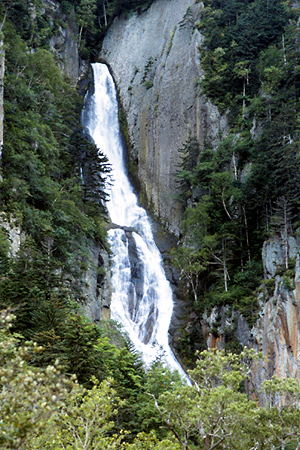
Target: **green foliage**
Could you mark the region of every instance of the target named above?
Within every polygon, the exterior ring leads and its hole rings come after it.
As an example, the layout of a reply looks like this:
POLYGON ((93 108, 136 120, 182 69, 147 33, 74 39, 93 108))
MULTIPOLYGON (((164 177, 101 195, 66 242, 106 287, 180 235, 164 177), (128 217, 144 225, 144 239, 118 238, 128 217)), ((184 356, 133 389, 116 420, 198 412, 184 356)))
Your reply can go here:
POLYGON ((77 448, 83 450, 104 448, 113 450, 119 448, 122 436, 113 436, 110 432, 114 426, 113 419, 121 402, 112 386, 113 380, 106 380, 100 383, 94 378, 92 388, 88 390, 81 387, 77 382, 75 377, 67 377, 63 375, 58 362, 39 369, 29 364, 41 352, 43 348, 30 341, 20 346, 18 337, 9 333, 12 316, 6 312, 2 312, 0 332, 1 336, 0 355, 1 365, 0 372, 2 388, 0 398, 1 408, 1 419, 0 436, 1 448, 8 450, 23 449, 38 449, 42 448, 52 450, 77 448))
POLYGON ((297 59, 299 50, 295 44, 298 31, 296 25, 297 13, 284 2, 257 0, 251 2, 226 2, 225 7, 222 2, 206 1, 201 27, 205 35, 203 63, 206 75, 203 84, 204 92, 223 109, 229 108, 229 115, 232 127, 237 131, 243 130, 241 142, 249 143, 248 132, 253 124, 253 119, 260 122, 262 130, 258 139, 243 149, 242 155, 240 146, 235 146, 239 165, 238 169, 242 170, 242 163, 249 162, 253 163, 251 173, 242 188, 242 193, 251 218, 255 216, 268 227, 275 203, 283 196, 291 207, 291 214, 295 214, 299 196, 298 188, 299 160, 295 144, 298 140, 298 129, 297 118, 299 91, 297 59))
POLYGON ((286 275, 283 278, 283 279, 282 283, 284 287, 288 289, 289 291, 293 291, 294 290, 294 286, 292 281, 291 278, 286 275))
POLYGON ((180 154, 181 158, 180 165, 176 173, 178 178, 177 182, 179 191, 178 200, 185 206, 187 205, 187 201, 192 195, 193 190, 197 184, 196 174, 194 173, 194 169, 198 161, 199 151, 199 145, 197 139, 194 137, 189 137, 182 147, 178 150, 180 154))
POLYGON ((153 396, 157 398, 165 392, 167 391, 172 392, 177 388, 184 385, 184 383, 177 372, 171 372, 159 359, 153 363, 147 373, 143 383, 136 397, 136 406, 134 410, 135 415, 135 419, 138 423, 138 429, 150 434, 151 430, 155 430, 156 436, 161 439, 165 438, 169 435, 164 428, 162 420, 152 400, 153 396))
POLYGON ((61 374, 58 364, 39 369, 32 367, 29 362, 37 354, 41 352, 42 348, 31 342, 26 342, 23 346, 19 346, 19 337, 9 334, 9 330, 13 316, 5 312, 1 312, 1 334, 0 356, 1 363, 0 374, 1 381, 0 408, 1 413, 0 441, 2 449, 32 449, 32 441, 35 437, 43 432, 45 427, 54 414, 62 407, 70 390, 77 388, 75 382, 61 374))
MULTIPOLYGON (((32 333, 43 331, 58 333, 58 325, 55 310, 58 304, 64 312, 64 320, 71 307, 71 300, 82 301, 83 272, 91 264, 88 256, 90 241, 97 238, 107 248, 105 227, 106 211, 104 204, 107 199, 106 190, 110 169, 107 159, 96 147, 83 136, 80 126, 80 114, 83 100, 60 71, 52 54, 45 48, 36 48, 34 52, 27 49, 36 42, 26 34, 16 18, 19 2, 12 2, 4 26, 6 52, 4 113, 4 136, 0 205, 5 217, 13 217, 26 235, 16 259, 8 262, 5 236, 1 236, 1 271, 5 271, 6 276, 0 278, 0 302, 16 308, 17 328, 32 338, 32 333), (47 319, 53 328, 46 327, 47 319)), ((33 18, 32 7, 37 15, 42 13, 40 2, 23 6, 33 18)), ((40 36, 37 29, 36 39, 40 36)))
POLYGON ((111 166, 106 155, 103 154, 90 139, 79 130, 78 130, 71 136, 70 143, 72 153, 78 157, 78 165, 82 168, 83 188, 83 201, 89 203, 89 205, 94 204, 104 212, 106 212, 104 204, 108 199, 107 189, 110 184, 110 178, 111 166))
POLYGON ((0 18, 4 23, 8 20, 12 21, 18 30, 19 35, 26 40, 30 49, 35 49, 39 47, 49 48, 49 41, 56 30, 56 24, 52 22, 50 17, 45 13, 45 9, 42 0, 35 0, 31 2, 25 2, 21 0, 2 0, 0 4, 0 18))
POLYGON ((160 396, 156 402, 157 407, 164 422, 183 448, 216 448, 236 448, 240 447, 251 448, 253 423, 257 405, 249 399, 247 395, 240 392, 240 385, 246 380, 249 367, 247 363, 247 358, 253 358, 255 353, 245 351, 238 356, 231 354, 226 355, 222 352, 205 351, 200 354, 194 370, 188 372, 194 386, 189 386, 177 388, 172 392, 167 391, 160 396))
POLYGON ((140 433, 134 440, 133 444, 125 444, 124 450, 145 450, 143 449, 152 450, 180 450, 182 447, 178 443, 174 442, 174 438, 171 437, 167 439, 158 439, 154 430, 152 432, 148 434, 144 433, 140 433))
MULTIPOLYGON (((257 318, 258 303, 256 291, 262 280, 261 253, 263 242, 274 232, 279 236, 285 251, 285 263, 279 273, 292 279, 294 272, 288 268, 289 252, 288 238, 294 233, 294 222, 299 213, 299 105, 300 89, 298 72, 299 48, 296 43, 299 36, 298 21, 298 10, 292 9, 287 2, 259 0, 230 1, 207 0, 198 26, 205 38, 200 50, 201 62, 205 75, 201 84, 203 91, 228 117, 230 128, 229 133, 215 149, 210 148, 209 136, 202 149, 194 138, 189 138, 181 149, 181 164, 177 171, 178 187, 177 197, 184 209, 184 217, 181 226, 181 248, 176 248, 173 254, 174 263, 180 270, 184 284, 184 293, 187 299, 194 300, 192 308, 200 315, 215 306, 230 305, 246 317, 250 325, 254 324, 257 318)), ((292 290, 292 284, 285 280, 286 286, 292 290)))
POLYGON ((109 12, 110 10, 112 15, 113 14, 118 15, 124 12, 131 11, 138 11, 143 9, 147 9, 155 0, 112 0, 109 4, 109 12))
POLYGON ((146 82, 145 80, 144 86, 145 86, 147 90, 153 87, 153 82, 151 80, 147 80, 146 82))
MULTIPOLYGON (((258 448, 280 447, 286 449, 299 445, 299 401, 300 389, 298 380, 273 378, 262 383, 262 392, 266 398, 266 404, 261 406, 240 389, 248 379, 250 364, 260 359, 260 355, 245 349, 239 356, 216 351, 205 351, 200 354, 195 368, 188 373, 194 384, 190 386, 183 385, 178 375, 171 373, 156 362, 147 374, 140 396, 137 401, 136 429, 148 416, 147 426, 150 430, 137 433, 132 442, 128 441, 129 430, 120 429, 120 408, 128 408, 118 393, 118 383, 111 376, 101 382, 92 376, 90 389, 82 388, 75 378, 64 375, 58 362, 39 369, 31 364, 44 350, 33 341, 20 344, 21 336, 11 333, 13 315, 3 310, 0 319, 0 377, 1 381, 0 402, 0 443, 3 450, 37 450, 42 448, 46 450, 61 450, 65 449, 94 450, 106 449, 111 450, 165 449, 172 450, 199 448, 213 449, 258 448)), ((116 353, 103 340, 98 349, 106 352, 116 353)))
POLYGON ((179 269, 186 287, 185 296, 193 298, 194 302, 193 308, 200 314, 217 305, 231 305, 242 313, 250 322, 254 324, 258 304, 253 292, 260 283, 262 268, 250 255, 250 241, 252 237, 248 225, 248 216, 243 196, 243 187, 238 178, 237 163, 237 149, 243 149, 243 142, 230 135, 219 146, 215 151, 209 148, 200 152, 198 141, 194 138, 188 139, 183 147, 178 151, 182 154, 180 168, 177 172, 178 182, 178 197, 185 208, 184 218, 181 224, 182 234, 182 245, 177 247, 172 253, 174 265, 179 269))
POLYGON ((94 16, 96 11, 97 5, 95 0, 81 0, 76 10, 77 16, 78 14, 77 21, 82 30, 83 27, 87 28, 91 28, 95 33, 94 24, 94 16))
POLYGON ((202 19, 199 26, 205 37, 202 49, 203 54, 202 63, 206 75, 202 85, 205 92, 223 110, 229 107, 235 109, 234 103, 236 99, 241 106, 241 98, 246 94, 252 96, 259 86, 258 79, 257 59, 260 53, 265 50, 268 46, 278 42, 281 38, 288 18, 295 17, 283 2, 260 0, 250 2, 231 0, 225 3, 213 0, 206 0, 202 19))
POLYGON ((261 438, 261 445, 277 446, 284 449, 295 448, 299 445, 299 402, 300 388, 298 380, 291 378, 278 378, 274 375, 271 380, 266 380, 262 385, 261 391, 265 394, 266 400, 266 405, 260 409, 258 419, 262 425, 263 436, 261 438), (266 426, 267 423, 272 424, 271 427, 266 426))
POLYGON ((102 39, 115 18, 121 14, 140 13, 150 7, 154 0, 73 0, 60 0, 62 12, 66 14, 66 18, 75 13, 75 17, 79 27, 79 46, 80 56, 84 59, 94 61, 101 48, 102 39))
POLYGON ((9 267, 9 253, 10 245, 8 240, 7 235, 4 229, 0 229, 0 277, 4 276, 7 272, 9 267))
POLYGON ((111 386, 112 380, 103 381, 100 385, 95 379, 95 384, 91 390, 79 390, 79 392, 73 391, 68 399, 66 406, 59 415, 55 417, 58 433, 56 437, 60 448, 73 448, 85 450, 91 449, 107 449, 112 450, 120 448, 120 443, 122 439, 122 435, 118 436, 109 436, 110 432, 114 425, 113 419, 121 403, 114 390, 111 386))

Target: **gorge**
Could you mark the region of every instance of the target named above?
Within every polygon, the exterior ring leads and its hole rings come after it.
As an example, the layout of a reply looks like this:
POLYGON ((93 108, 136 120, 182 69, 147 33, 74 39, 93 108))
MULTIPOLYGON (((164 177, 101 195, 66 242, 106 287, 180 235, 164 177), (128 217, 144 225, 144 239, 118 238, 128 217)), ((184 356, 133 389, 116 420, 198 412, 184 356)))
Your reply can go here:
POLYGON ((0 0, 0 68, 0 134, 3 138, 0 160, 0 443, 2 450, 194 450, 266 450, 296 450, 300 448, 300 114, 300 5, 291 0, 0 0))
MULTIPOLYGON (((167 276, 172 285, 175 303, 170 328, 170 344, 185 365, 193 364, 195 352, 208 347, 240 350, 243 345, 263 352, 265 360, 253 367, 252 377, 253 389, 257 393, 263 381, 274 375, 299 377, 299 214, 298 101, 299 97, 297 3, 253 1, 235 3, 229 0, 226 7, 219 1, 159 0, 146 2, 136 10, 129 2, 108 2, 118 10, 106 29, 103 8, 107 2, 99 2, 93 26, 84 25, 80 49, 78 42, 81 3, 45 1, 33 12, 18 3, 13 9, 5 34, 10 47, 7 53, 5 79, 5 115, 1 191, 2 212, 1 241, 4 263, 1 299, 5 305, 8 294, 14 307, 21 301, 16 286, 25 294, 20 329, 22 333, 35 326, 36 291, 41 295, 45 304, 60 292, 78 303, 95 324, 110 316, 111 287, 109 250, 105 243, 107 227, 99 200, 79 182, 79 168, 95 165, 95 150, 83 139, 73 106, 80 102, 63 80, 50 55, 82 93, 87 89, 90 62, 107 63, 115 81, 121 106, 120 121, 128 149, 128 167, 131 178, 140 185, 139 200, 163 227, 155 235, 161 249, 167 276), (17 265, 11 268, 6 255, 17 257, 17 265), (35 268, 32 255, 38 255, 39 269, 35 268), (168 233, 172 234, 172 242, 165 244, 168 233), (33 284, 38 279, 39 291, 33 284), (35 276, 39 270, 43 277, 35 276)), ((119 225, 108 233, 117 235, 119 243, 133 242, 134 230, 121 231, 120 226, 136 228, 136 224, 112 221, 119 225)))
MULTIPOLYGON (((198 80, 204 75, 201 65, 201 57, 198 49, 203 43, 203 36, 198 30, 198 24, 202 21, 203 7, 202 2, 158 0, 144 13, 118 17, 105 36, 99 57, 109 65, 115 79, 127 120, 131 146, 131 158, 139 163, 137 170, 142 192, 141 197, 150 204, 153 212, 169 231, 179 236, 183 209, 174 197, 177 189, 176 170, 180 163, 180 149, 190 136, 196 136, 201 151, 208 145, 214 149, 229 134, 228 115, 221 113, 201 91, 198 80)), ((235 334, 239 343, 263 352, 267 361, 253 370, 253 381, 256 393, 263 380, 275 373, 285 376, 292 375, 299 378, 299 357, 298 272, 299 246, 297 237, 290 246, 290 258, 296 259, 296 272, 293 276, 293 286, 288 289, 284 286, 283 275, 279 276, 276 268, 283 264, 282 252, 285 245, 279 234, 264 244, 263 258, 265 281, 257 292, 259 315, 257 322, 251 326, 246 325, 246 321, 238 311, 216 307, 211 314, 191 316, 177 335, 177 339, 193 337, 194 333, 203 333, 207 346, 221 348, 226 344, 224 337, 229 332, 235 334), (272 277, 276 278, 273 289, 263 287, 272 277), (267 268, 272 258, 272 275, 267 268)), ((259 128, 254 120, 251 132, 255 141, 259 136, 259 128)), ((238 166, 238 177, 244 180, 249 169, 238 166)), ((228 167, 234 174, 235 166, 235 155, 228 159, 228 167)), ((203 345, 198 336, 195 347, 203 345)))

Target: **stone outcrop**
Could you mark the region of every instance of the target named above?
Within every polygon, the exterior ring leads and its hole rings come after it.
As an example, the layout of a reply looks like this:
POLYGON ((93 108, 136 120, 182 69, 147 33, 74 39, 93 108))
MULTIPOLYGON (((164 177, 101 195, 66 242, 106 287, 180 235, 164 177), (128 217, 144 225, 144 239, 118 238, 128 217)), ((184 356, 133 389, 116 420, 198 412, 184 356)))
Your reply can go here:
POLYGON ((57 62, 60 68, 70 79, 75 86, 82 75, 82 74, 86 69, 84 61, 80 60, 78 49, 78 27, 75 20, 75 14, 73 10, 68 16, 62 15, 60 3, 54 0, 43 0, 43 5, 48 16, 53 18, 53 22, 58 16, 64 20, 64 27, 60 26, 53 37, 50 40, 49 44, 54 55, 56 56, 57 62))
POLYGON ((300 253, 300 242, 294 238, 289 237, 289 242, 290 258, 296 258, 295 271, 294 275, 290 276, 289 271, 280 275, 276 274, 276 269, 281 266, 284 260, 284 248, 283 240, 277 237, 272 239, 264 245, 263 254, 263 261, 265 272, 265 277, 274 277, 274 287, 269 295, 263 291, 259 296, 262 306, 258 321, 251 331, 250 345, 257 350, 263 352, 264 358, 264 362, 253 369, 252 374, 252 383, 258 388, 264 379, 268 379, 275 374, 281 377, 287 377, 291 376, 300 379, 300 253))
POLYGON ((121 17, 116 19, 105 37, 99 59, 108 64, 114 77, 127 118, 129 133, 132 145, 132 156, 138 161, 138 177, 147 201, 154 213, 171 233, 178 235, 181 216, 181 210, 175 200, 176 190, 176 171, 180 162, 180 155, 178 151, 190 136, 196 136, 202 147, 207 139, 216 144, 221 136, 226 133, 226 119, 220 115, 217 109, 200 93, 199 80, 202 75, 198 48, 202 41, 202 36, 195 28, 195 23, 200 19, 203 5, 192 0, 156 0, 149 9, 140 15, 134 14, 129 17, 121 17))
MULTIPOLYGON (((264 242, 262 253, 262 258, 265 277, 266 278, 274 277, 278 266, 284 264, 285 260, 285 249, 283 244, 283 236, 281 237, 275 237, 268 241, 264 242)), ((288 236, 288 242, 289 258, 294 259, 297 255, 299 251, 299 244, 293 236, 288 236)))
POLYGON ((102 248, 96 243, 90 245, 89 266, 87 270, 83 275, 83 281, 85 282, 85 286, 83 289, 83 295, 86 301, 83 305, 83 310, 86 316, 90 318, 94 323, 102 319, 106 320, 110 318, 110 307, 112 288, 110 274, 110 265, 109 256, 106 250, 102 248))
POLYGON ((224 347, 224 337, 226 329, 232 328, 239 342, 243 345, 263 353, 263 361, 254 363, 251 373, 251 384, 255 393, 260 396, 259 389, 263 381, 270 378, 274 375, 281 377, 294 377, 300 379, 300 240, 289 236, 289 257, 295 260, 295 270, 284 271, 284 240, 278 236, 275 236, 264 244, 262 255, 265 274, 265 279, 258 292, 258 298, 261 308, 256 325, 250 328, 244 318, 237 312, 224 308, 219 310, 215 307, 209 316, 205 315, 202 321, 202 327, 208 347, 220 349, 224 347))
POLYGON ((20 248, 21 244, 25 239, 25 234, 21 230, 20 226, 18 225, 16 220, 10 219, 2 212, 0 215, 0 229, 2 228, 4 230, 8 240, 9 245, 10 245, 8 253, 11 258, 16 256, 20 248))

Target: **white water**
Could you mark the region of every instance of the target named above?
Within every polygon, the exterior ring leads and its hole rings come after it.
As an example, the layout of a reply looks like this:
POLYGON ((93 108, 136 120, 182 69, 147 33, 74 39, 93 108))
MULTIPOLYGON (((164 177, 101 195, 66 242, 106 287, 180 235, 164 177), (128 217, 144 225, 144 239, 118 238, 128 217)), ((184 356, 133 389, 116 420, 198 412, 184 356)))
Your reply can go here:
POLYGON ((121 228, 109 230, 109 239, 113 253, 112 278, 113 290, 111 308, 111 317, 122 324, 137 350, 141 353, 146 366, 163 354, 163 358, 172 369, 177 369, 184 377, 185 375, 168 344, 168 330, 172 314, 173 305, 172 292, 164 273, 160 254, 154 241, 149 220, 144 209, 138 206, 137 199, 127 177, 123 157, 123 147, 120 135, 118 119, 118 106, 116 92, 113 80, 106 65, 97 63, 92 65, 94 74, 94 93, 90 99, 88 110, 83 122, 98 148, 108 157, 113 169, 112 175, 113 184, 109 192, 110 198, 107 206, 112 222, 120 226, 129 227, 135 230, 126 232, 121 228), (134 255, 134 259, 128 254, 129 246, 134 255))

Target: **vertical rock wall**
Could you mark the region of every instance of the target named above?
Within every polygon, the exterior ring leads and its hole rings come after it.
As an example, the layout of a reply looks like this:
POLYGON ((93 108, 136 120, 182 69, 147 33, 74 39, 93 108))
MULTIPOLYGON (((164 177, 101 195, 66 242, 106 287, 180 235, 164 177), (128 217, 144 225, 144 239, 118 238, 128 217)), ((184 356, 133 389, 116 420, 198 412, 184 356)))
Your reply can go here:
POLYGON ((264 244, 263 253, 263 262, 266 280, 258 297, 262 308, 257 322, 251 331, 249 345, 257 350, 263 352, 264 360, 262 364, 257 364, 252 370, 252 382, 254 386, 259 387, 262 381, 274 375, 281 377, 294 377, 300 379, 300 253, 300 242, 293 237, 289 237, 289 257, 296 260, 294 273, 290 270, 281 273, 280 269, 284 264, 284 240, 276 236, 264 244), (273 286, 266 288, 272 279, 273 286))
POLYGON ((110 265, 108 252, 102 248, 97 243, 91 244, 90 247, 89 262, 89 266, 87 270, 83 275, 85 286, 83 290, 83 295, 86 301, 83 305, 83 310, 86 316, 90 318, 94 323, 102 319, 108 319, 110 316, 110 307, 112 288, 110 274, 110 265))
POLYGON ((202 3, 197 3, 193 0, 157 0, 146 12, 116 19, 105 38, 99 59, 107 62, 113 73, 127 117, 133 157, 138 161, 138 177, 147 201, 154 213, 171 233, 178 235, 181 216, 181 209, 175 200, 176 192, 176 184, 175 173, 180 162, 180 155, 178 151, 190 136, 196 136, 203 147, 206 138, 216 144, 220 136, 226 132, 226 121, 217 110, 201 93, 199 87, 199 79, 201 75, 199 47, 203 36, 193 27, 201 17, 202 3))
POLYGON ((243 317, 237 312, 224 307, 219 311, 216 307, 209 316, 205 315, 202 320, 202 326, 208 348, 224 348, 224 336, 227 328, 232 328, 239 342, 243 345, 263 353, 263 360, 254 364, 251 371, 251 383, 250 388, 263 400, 263 396, 258 392, 263 381, 275 375, 279 377, 292 377, 300 379, 300 240, 289 236, 289 257, 295 260, 295 269, 284 270, 285 250, 284 240, 279 236, 275 236, 264 244, 262 256, 265 278, 257 293, 261 309, 256 324, 250 328, 243 317), (219 325, 216 331, 216 319, 219 325))
MULTIPOLYGON (((73 84, 76 85, 80 77, 83 66, 84 68, 84 64, 80 59, 78 49, 78 27, 75 20, 75 14, 73 10, 68 17, 63 16, 66 24, 64 27, 60 26, 54 37, 51 38, 50 43, 51 49, 57 59, 57 62, 60 68, 70 79, 73 84)), ((60 3, 54 0, 43 0, 43 4, 46 14, 54 19, 62 15, 60 3)))

